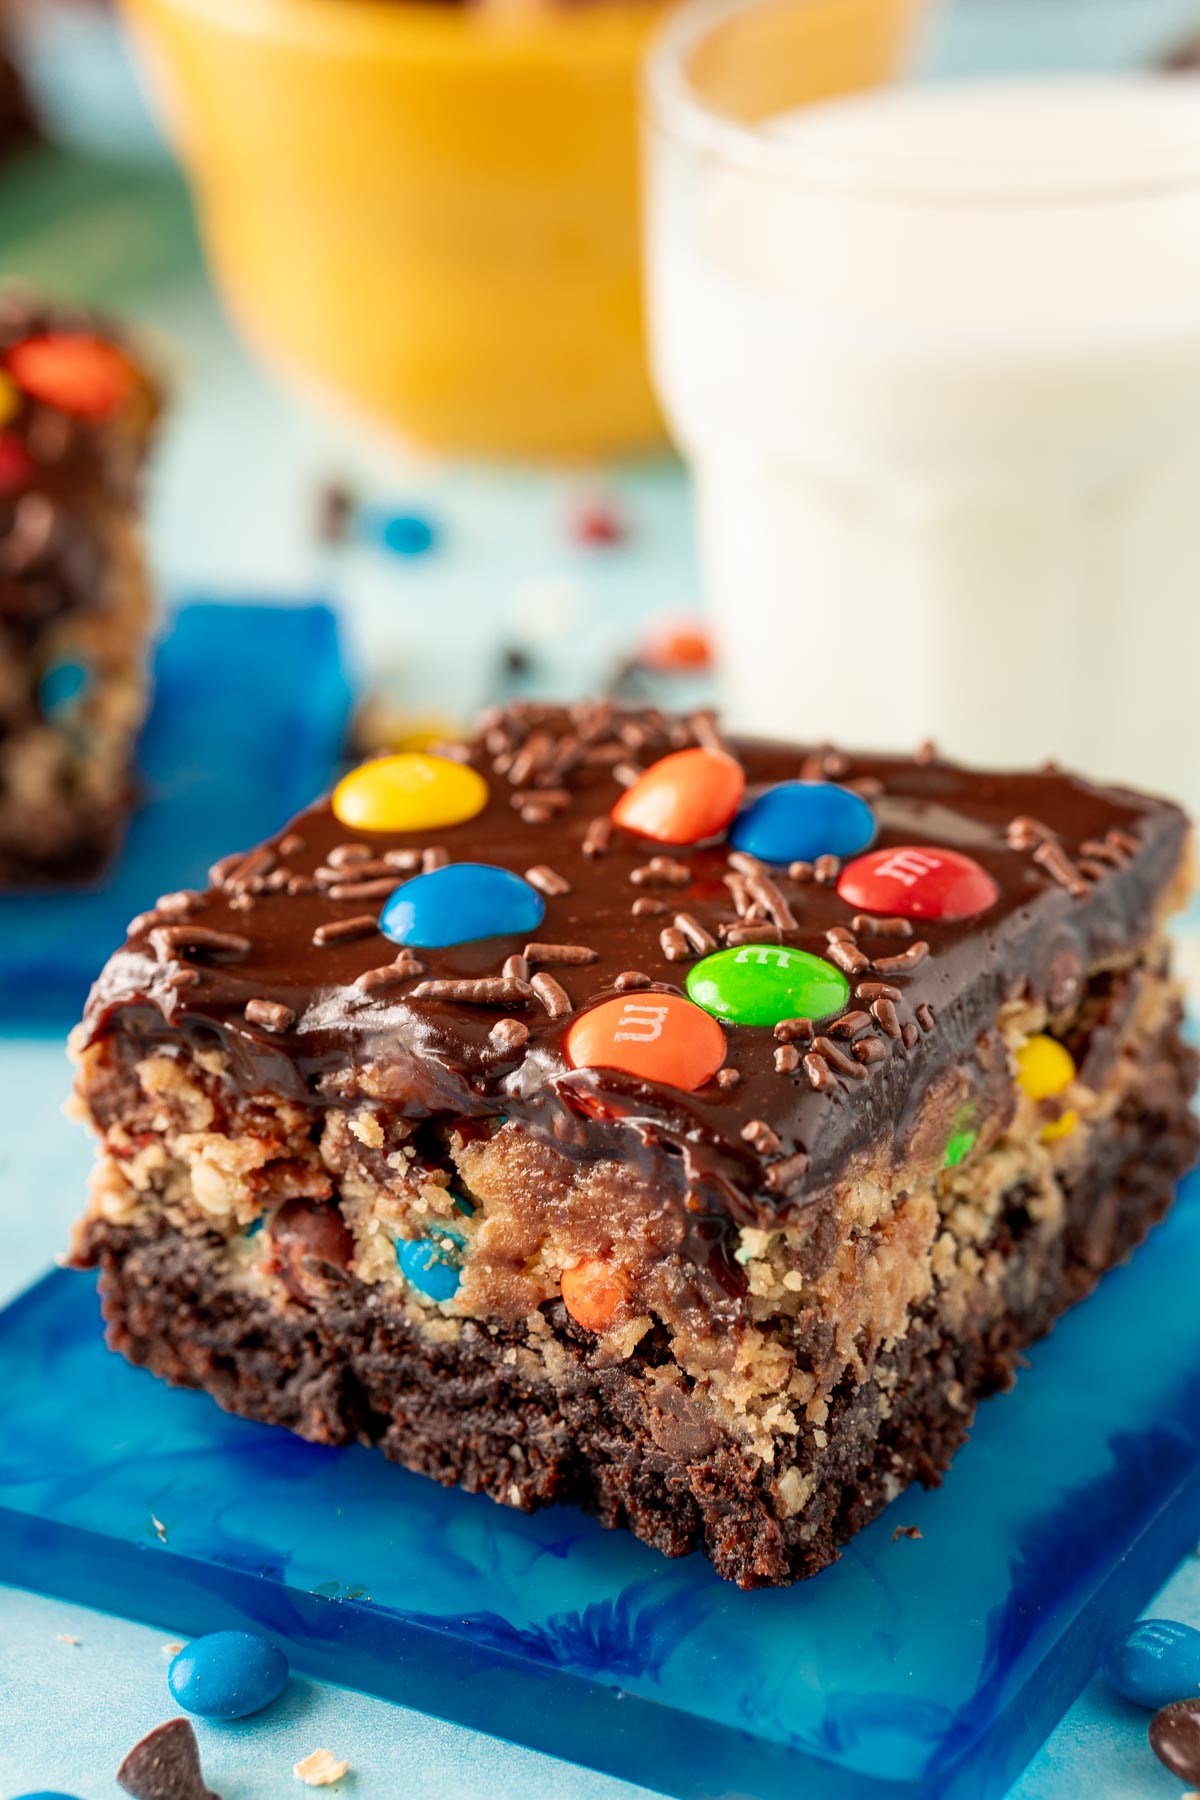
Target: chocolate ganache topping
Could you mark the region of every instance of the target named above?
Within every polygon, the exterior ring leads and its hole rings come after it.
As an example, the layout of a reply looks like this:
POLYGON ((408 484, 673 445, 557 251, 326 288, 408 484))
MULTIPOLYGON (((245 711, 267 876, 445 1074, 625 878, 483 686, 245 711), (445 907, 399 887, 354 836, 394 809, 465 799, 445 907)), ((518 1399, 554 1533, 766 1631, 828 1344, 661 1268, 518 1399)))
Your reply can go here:
POLYGON ((1025 996, 1060 1012, 1078 1001, 1085 973, 1148 937, 1185 848, 1187 821, 1173 804, 1087 783, 1052 768, 1022 773, 973 773, 922 751, 909 760, 744 740, 723 744, 709 714, 683 719, 596 703, 569 708, 523 705, 486 718, 476 741, 448 753, 475 768, 488 787, 482 811, 435 832, 350 829, 321 801, 269 843, 217 865, 208 892, 167 895, 135 921, 90 994, 82 1040, 118 1031, 147 1051, 174 1041, 226 1053, 229 1079, 243 1094, 281 1094, 319 1108, 370 1097, 414 1119, 509 1117, 569 1155, 636 1158, 665 1195, 687 1206, 699 1234, 792 1217, 857 1154, 890 1139, 900 1148, 931 1085, 970 1062, 1004 1002, 1025 996), (779 866, 732 847, 728 831, 685 844, 644 838, 612 821, 616 803, 659 760, 690 745, 731 754, 744 771, 747 804, 779 783, 830 782, 861 797, 873 813, 872 856, 916 850, 918 873, 931 846, 968 860, 988 904, 969 917, 873 914, 838 891, 843 866, 832 853, 779 866), (836 1016, 755 1024, 724 1022, 725 1064, 693 1092, 612 1068, 572 1066, 566 1039, 581 1013, 616 996, 685 995, 689 972, 705 957, 733 945, 789 946, 845 974, 846 998, 836 1016), (545 901, 538 929, 407 950, 379 928, 393 891, 416 873, 460 863, 489 865, 524 878, 545 901))

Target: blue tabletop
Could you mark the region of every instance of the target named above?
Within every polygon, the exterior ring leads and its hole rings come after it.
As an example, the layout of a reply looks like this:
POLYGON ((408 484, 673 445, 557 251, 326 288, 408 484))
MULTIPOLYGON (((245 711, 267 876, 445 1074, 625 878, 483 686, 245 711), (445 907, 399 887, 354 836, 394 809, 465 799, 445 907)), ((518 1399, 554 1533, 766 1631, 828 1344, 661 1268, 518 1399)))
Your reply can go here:
MULTIPOLYGON (((697 597, 686 480, 667 460, 603 477, 631 531, 617 551, 586 551, 573 544, 564 523, 588 476, 436 466, 312 413, 252 370, 228 337, 201 276, 173 178, 153 172, 135 178, 64 168, 42 175, 46 193, 63 180, 105 219, 93 248, 93 290, 130 306, 163 338, 181 396, 152 487, 152 538, 157 565, 170 594, 290 602, 318 594, 339 608, 350 671, 369 671, 400 718, 462 720, 499 681, 521 683, 504 658, 516 646, 541 685, 577 692, 617 665, 650 617, 692 611, 697 597), (367 537, 336 553, 313 536, 314 493, 333 476, 384 508, 418 508, 440 524, 438 552, 409 562, 388 555, 367 537)), ((333 1685, 296 1680, 264 1715, 232 1726, 197 1724, 208 1782, 228 1800, 261 1800, 299 1790, 291 1766, 322 1745, 352 1765, 344 1789, 363 1800, 436 1799, 624 1800, 647 1791, 333 1685)), ((116 1800, 116 1764, 140 1734, 176 1711, 165 1685, 167 1633, 12 1588, 0 1589, 0 1798, 56 1787, 87 1800, 116 1800)), ((0 1305, 51 1265, 79 1208, 91 1156, 85 1134, 59 1117, 69 1078, 61 1043, 64 1020, 0 1036, 0 1305)), ((1144 1716, 1093 1680, 1012 1791, 1009 1800, 1166 1800, 1182 1787, 1147 1751, 1144 1716)), ((942 57, 1014 62, 1012 25, 1081 35, 1092 61, 1122 63, 1158 49, 1195 10, 1193 0, 978 1, 960 9, 942 57)), ((0 268, 69 285, 80 255, 76 216, 29 218, 20 258, 0 252, 0 268)), ((1166 1586, 1153 1609, 1200 1625, 1200 1562, 1191 1557, 1166 1586)))

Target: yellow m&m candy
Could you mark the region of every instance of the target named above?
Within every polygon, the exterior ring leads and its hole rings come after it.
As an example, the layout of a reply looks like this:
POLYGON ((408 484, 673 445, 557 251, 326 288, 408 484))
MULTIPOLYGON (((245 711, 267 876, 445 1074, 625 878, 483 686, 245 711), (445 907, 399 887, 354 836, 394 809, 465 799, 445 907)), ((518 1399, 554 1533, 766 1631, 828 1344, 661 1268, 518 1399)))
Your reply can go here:
POLYGON ((380 757, 355 769, 336 786, 332 799, 332 811, 340 823, 356 831, 393 832, 438 830, 471 819, 486 806, 489 795, 487 784, 475 769, 450 759, 425 753, 412 752, 380 757))
POLYGON ((0 371, 0 425, 7 423, 17 412, 20 402, 20 395, 15 385, 7 375, 0 371))
MULTIPOLYGON (((1040 1101, 1056 1097, 1068 1089, 1076 1074, 1074 1059, 1062 1044, 1045 1034, 1034 1034, 1017 1052, 1017 1079, 1022 1090, 1031 1100, 1040 1101)), ((1069 1135, 1078 1123, 1077 1113, 1068 1109, 1060 1118, 1045 1125, 1041 1133, 1042 1142, 1050 1143, 1069 1135)))

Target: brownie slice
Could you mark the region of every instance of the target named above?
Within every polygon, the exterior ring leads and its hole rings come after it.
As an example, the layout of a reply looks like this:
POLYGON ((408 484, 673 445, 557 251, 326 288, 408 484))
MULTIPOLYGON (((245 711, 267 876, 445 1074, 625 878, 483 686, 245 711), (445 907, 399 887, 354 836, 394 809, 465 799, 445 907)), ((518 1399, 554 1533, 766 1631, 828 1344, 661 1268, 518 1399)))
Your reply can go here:
POLYGON ((573 1501, 672 1555, 702 1547, 721 1575, 748 1587, 811 1576, 913 1479, 937 1482, 984 1396, 1011 1383, 1022 1350, 1141 1240, 1195 1156, 1194 1059, 1183 1046, 1164 925, 1186 890, 1187 821, 1174 805, 1046 770, 986 775, 941 762, 719 740, 712 720, 596 705, 497 712, 465 749, 368 763, 274 841, 217 865, 207 892, 163 896, 102 972, 74 1041, 79 1109, 102 1139, 95 1186, 73 1247, 76 1266, 98 1267, 111 1345, 173 1382, 206 1389, 225 1407, 326 1443, 375 1445, 406 1466, 521 1508, 573 1501))
POLYGON ((151 608, 139 530, 139 479, 160 403, 153 379, 108 322, 19 293, 0 297, 0 888, 85 881, 101 869, 118 841, 133 800, 132 754, 146 706, 146 664, 151 608))

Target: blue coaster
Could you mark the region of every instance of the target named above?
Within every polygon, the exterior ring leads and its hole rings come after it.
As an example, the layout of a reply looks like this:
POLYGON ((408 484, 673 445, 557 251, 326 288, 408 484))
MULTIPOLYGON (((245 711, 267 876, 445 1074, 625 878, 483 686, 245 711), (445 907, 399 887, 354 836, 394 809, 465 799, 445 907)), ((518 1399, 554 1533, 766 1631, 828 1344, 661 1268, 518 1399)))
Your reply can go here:
POLYGON ((333 613, 323 605, 245 605, 196 603, 179 609, 158 649, 154 670, 154 702, 138 757, 144 797, 116 863, 96 887, 74 892, 0 895, 0 1023, 69 1025, 79 1016, 91 982, 133 918, 165 891, 207 884, 207 869, 220 855, 255 844, 328 786, 340 752, 350 703, 333 613))
POLYGON ((1141 1252, 1036 1348, 1014 1394, 989 1402, 939 1492, 908 1492, 823 1575, 791 1589, 744 1594, 718 1581, 698 1556, 673 1563, 568 1509, 525 1516, 407 1474, 368 1451, 323 1449, 223 1414, 206 1396, 171 1390, 103 1350, 90 1281, 54 1273, 0 1316, 0 1579, 146 1620, 180 1636, 240 1625, 272 1634, 296 1667, 680 1796, 756 1795, 756 1800, 997 1800, 1089 1678, 1108 1632, 1133 1618, 1200 1532, 1200 1313, 1194 1294, 1200 1255, 1200 1176, 1141 1252), (896 1526, 918 1526, 921 1541, 892 1540, 896 1526))

